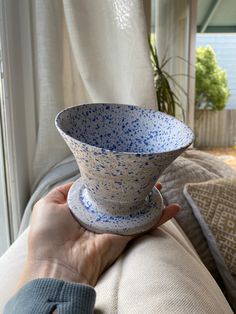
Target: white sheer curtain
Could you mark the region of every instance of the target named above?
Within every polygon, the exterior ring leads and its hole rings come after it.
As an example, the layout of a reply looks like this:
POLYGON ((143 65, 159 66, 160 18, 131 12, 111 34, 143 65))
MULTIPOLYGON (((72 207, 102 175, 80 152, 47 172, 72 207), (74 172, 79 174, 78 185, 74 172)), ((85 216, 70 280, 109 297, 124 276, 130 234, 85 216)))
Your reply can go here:
POLYGON ((37 141, 34 148, 35 152, 32 168, 32 182, 37 182, 49 169, 68 155, 69 151, 54 126, 55 115, 64 107, 88 102, 103 102, 130 103, 154 109, 156 104, 153 83, 152 71, 149 56, 146 27, 142 1, 130 0, 102 0, 98 1, 90 0, 52 0, 48 1, 34 0, 31 3, 31 14, 34 61, 34 77, 37 130, 37 141))
MULTIPOLYGON (((176 1, 170 0, 153 0, 153 7, 156 7, 156 11, 153 15, 155 20, 155 25, 157 48, 159 60, 168 59, 169 57, 169 61, 165 67, 166 71, 175 79, 180 87, 173 86, 180 100, 181 105, 184 109, 186 118, 188 107, 187 99, 189 72, 189 33, 190 11, 189 0, 180 0, 176 1)), ((177 116, 179 119, 183 119, 181 110, 177 110, 177 116)))

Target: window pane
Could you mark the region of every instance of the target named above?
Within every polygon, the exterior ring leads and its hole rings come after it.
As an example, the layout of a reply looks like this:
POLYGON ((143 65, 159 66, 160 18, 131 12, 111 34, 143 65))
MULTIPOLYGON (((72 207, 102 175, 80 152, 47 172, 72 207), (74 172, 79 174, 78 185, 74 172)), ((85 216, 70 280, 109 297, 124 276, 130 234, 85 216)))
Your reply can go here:
POLYGON ((9 222, 7 208, 6 186, 5 175, 5 168, 4 151, 3 146, 2 125, 2 119, 1 121, 2 113, 2 105, 4 100, 3 93, 3 79, 2 66, 2 62, 1 45, 0 47, 0 256, 2 255, 9 245, 10 244, 9 233, 9 222))

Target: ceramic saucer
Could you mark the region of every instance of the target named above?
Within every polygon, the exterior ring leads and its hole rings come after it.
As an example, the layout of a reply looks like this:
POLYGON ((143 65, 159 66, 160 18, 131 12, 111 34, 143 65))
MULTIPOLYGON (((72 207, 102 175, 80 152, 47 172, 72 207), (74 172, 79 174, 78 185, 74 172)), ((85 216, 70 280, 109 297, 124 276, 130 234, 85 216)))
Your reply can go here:
POLYGON ((108 213, 104 213, 100 207, 90 199, 86 188, 81 177, 71 186, 68 195, 68 204, 72 213, 82 226, 91 231, 98 233, 113 233, 123 235, 129 235, 141 233, 147 231, 155 225, 159 219, 164 208, 163 199, 159 191, 155 187, 146 198, 141 208, 131 214, 121 215, 112 215, 108 213))

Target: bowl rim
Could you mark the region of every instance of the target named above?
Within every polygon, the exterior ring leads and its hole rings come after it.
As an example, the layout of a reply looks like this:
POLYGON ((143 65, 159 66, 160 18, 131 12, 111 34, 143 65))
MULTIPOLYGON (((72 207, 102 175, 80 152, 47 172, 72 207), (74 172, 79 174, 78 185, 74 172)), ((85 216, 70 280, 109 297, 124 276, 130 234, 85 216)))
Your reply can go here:
POLYGON ((172 116, 157 110, 149 108, 145 108, 137 105, 131 104, 115 103, 101 102, 91 103, 93 102, 88 102, 70 106, 58 112, 55 118, 55 125, 59 132, 70 138, 74 141, 80 144, 82 143, 83 144, 87 146, 96 151, 96 150, 100 152, 107 153, 105 154, 111 153, 115 155, 131 155, 136 156, 134 155, 144 156, 173 153, 178 151, 187 149, 193 142, 195 138, 195 136, 193 130, 186 124, 175 117, 172 116), (130 152, 111 150, 92 145, 81 141, 67 134, 59 127, 58 122, 59 116, 65 112, 73 108, 75 108, 83 106, 87 106, 88 105, 113 105, 131 107, 135 107, 139 109, 146 110, 152 112, 156 112, 161 115, 166 116, 171 119, 176 121, 181 124, 186 128, 188 129, 191 135, 189 140, 187 144, 179 147, 177 149, 164 151, 162 152, 130 152))

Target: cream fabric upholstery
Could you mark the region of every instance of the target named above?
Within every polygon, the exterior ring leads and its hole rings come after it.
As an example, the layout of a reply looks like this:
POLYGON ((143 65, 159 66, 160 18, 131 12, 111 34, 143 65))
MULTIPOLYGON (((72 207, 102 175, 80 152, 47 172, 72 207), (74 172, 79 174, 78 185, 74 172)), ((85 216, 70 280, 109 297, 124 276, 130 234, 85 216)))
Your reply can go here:
POLYGON ((1 283, 0 290, 0 313, 3 313, 3 308, 5 304, 14 292, 15 286, 18 279, 24 263, 27 252, 27 240, 29 227, 22 234, 11 246, 0 259, 0 279, 1 283))
MULTIPOLYGON (((173 221, 170 221, 157 230, 134 241, 123 255, 101 278, 96 287, 97 295, 96 308, 95 313, 99 314, 104 313, 110 314, 114 313, 161 313, 165 314, 170 313, 194 313, 198 314, 203 313, 222 314, 233 313, 228 304, 221 291, 210 274, 200 260, 190 243, 173 221)), ((0 276, 1 280, 0 297, 0 311, 2 311, 3 306, 14 291, 14 287, 17 280, 26 256, 27 248, 26 244, 28 233, 28 228, 10 248, 0 260, 0 276)))

